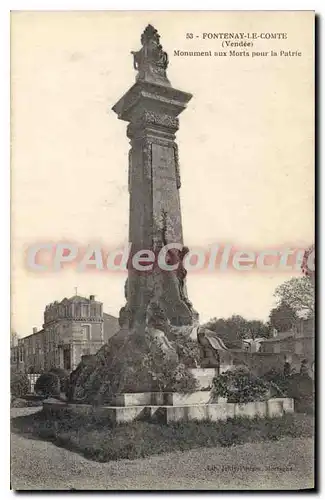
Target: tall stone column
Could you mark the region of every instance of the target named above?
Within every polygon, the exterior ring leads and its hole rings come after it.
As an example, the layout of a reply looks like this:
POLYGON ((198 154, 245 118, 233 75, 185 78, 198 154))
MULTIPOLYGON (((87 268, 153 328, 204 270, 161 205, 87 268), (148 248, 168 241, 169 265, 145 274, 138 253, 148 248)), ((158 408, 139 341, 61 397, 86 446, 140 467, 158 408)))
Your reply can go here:
MULTIPOLYGON (((171 250, 168 256, 173 262, 182 260, 188 250, 183 245, 183 240, 179 189, 181 185, 177 145, 175 141, 175 135, 179 127, 178 115, 184 110, 192 95, 172 87, 167 77, 168 56, 160 44, 158 32, 149 24, 141 36, 142 48, 137 52, 132 52, 134 59, 134 67, 137 71, 136 82, 114 106, 113 110, 121 120, 128 122, 127 133, 131 147, 129 154, 129 189, 130 201, 129 240, 132 244, 132 255, 141 250, 153 250, 156 255, 165 244, 180 244, 183 250, 171 250)), ((158 308, 173 326, 190 325, 198 318, 187 297, 185 282, 186 271, 180 262, 177 272, 164 271, 156 267, 152 272, 135 271, 130 265, 126 287, 126 306, 120 311, 120 325, 131 330, 135 325, 148 323, 148 315, 154 318, 158 308)))

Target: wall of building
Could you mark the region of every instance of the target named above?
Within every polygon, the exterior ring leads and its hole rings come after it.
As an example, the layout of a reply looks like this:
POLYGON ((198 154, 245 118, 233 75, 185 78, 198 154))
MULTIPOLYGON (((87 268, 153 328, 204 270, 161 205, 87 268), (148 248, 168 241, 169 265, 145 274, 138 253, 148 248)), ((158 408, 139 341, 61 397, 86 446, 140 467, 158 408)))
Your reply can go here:
POLYGON ((60 302, 55 302, 47 306, 44 312, 44 320, 43 329, 19 340, 17 345, 11 347, 11 365, 13 370, 31 373, 41 373, 52 368, 63 368, 70 371, 76 368, 83 355, 95 354, 100 348, 112 335, 118 331, 118 318, 103 313, 102 303, 95 300, 94 296, 86 297, 75 296, 70 299, 64 299, 60 302))
POLYGON ((28 373, 41 373, 44 369, 44 329, 29 336, 23 338, 23 343, 24 357, 25 371, 28 373))
MULTIPOLYGON (((313 367, 315 356, 315 328, 314 319, 303 319, 299 321, 294 330, 287 332, 280 332, 270 339, 267 339, 261 343, 261 353, 282 357, 289 356, 296 360, 296 364, 301 363, 302 359, 306 359, 309 368, 313 367)), ((276 358, 270 358, 271 360, 276 358)))
MULTIPOLYGON (((289 362, 291 369, 298 373, 300 370, 302 360, 306 359, 304 354, 297 354, 288 350, 287 352, 277 353, 266 353, 260 352, 256 353, 244 352, 238 352, 234 353, 234 365, 247 367, 251 372, 258 376, 262 376, 272 370, 279 372, 283 372, 285 361, 289 362)), ((311 377, 312 375, 312 361, 308 361, 308 371, 311 377)))
POLYGON ((103 312, 104 326, 104 343, 107 343, 110 338, 119 330, 119 325, 118 318, 115 317, 111 315, 104 313, 103 312))

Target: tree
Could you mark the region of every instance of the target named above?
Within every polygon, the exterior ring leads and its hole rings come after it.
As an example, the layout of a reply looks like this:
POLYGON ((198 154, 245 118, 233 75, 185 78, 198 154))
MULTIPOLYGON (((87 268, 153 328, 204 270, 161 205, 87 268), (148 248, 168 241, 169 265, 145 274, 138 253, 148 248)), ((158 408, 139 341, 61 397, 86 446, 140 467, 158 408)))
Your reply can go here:
POLYGON ((26 374, 18 373, 11 375, 11 394, 16 397, 21 397, 27 394, 30 390, 30 383, 28 378, 26 374))
POLYGON ((270 333, 270 328, 269 324, 262 322, 264 321, 258 320, 244 320, 248 322, 248 327, 250 334, 250 338, 254 339, 260 337, 269 337, 270 333))
POLYGON ((16 332, 17 331, 11 330, 10 335, 10 347, 14 347, 17 346, 18 342, 18 336, 16 332))
POLYGON ((312 317, 314 314, 314 307, 315 303, 313 282, 307 275, 299 278, 292 278, 288 281, 285 282, 276 288, 274 295, 279 305, 282 304, 292 309, 297 317, 305 316, 306 317, 312 317))
POLYGON ((234 315, 227 319, 221 318, 220 319, 216 318, 211 319, 205 326, 216 333, 221 339, 225 341, 227 346, 230 347, 232 343, 233 343, 246 338, 269 337, 269 326, 265 323, 259 320, 248 320, 239 315, 234 315))
POLYGON ((271 310, 269 318, 270 325, 278 331, 283 332, 290 330, 295 324, 297 320, 296 314, 292 307, 287 304, 281 301, 280 304, 271 310))

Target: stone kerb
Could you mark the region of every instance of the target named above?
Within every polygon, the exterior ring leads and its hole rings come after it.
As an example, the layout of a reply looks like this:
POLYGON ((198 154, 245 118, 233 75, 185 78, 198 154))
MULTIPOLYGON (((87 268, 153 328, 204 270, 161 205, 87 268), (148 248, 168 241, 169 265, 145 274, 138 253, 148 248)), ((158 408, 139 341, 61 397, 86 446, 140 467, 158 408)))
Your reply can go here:
POLYGON ((83 404, 70 404, 52 400, 44 400, 43 405, 44 411, 60 415, 68 413, 73 414, 81 414, 85 415, 90 414, 106 418, 115 423, 125 423, 137 420, 149 420, 149 421, 166 423, 182 421, 218 421, 226 420, 227 418, 244 417, 252 418, 257 417, 279 417, 294 411, 294 403, 292 399, 288 398, 275 398, 264 402, 236 403, 221 402, 217 403, 184 404, 172 405, 163 404, 159 405, 146 404, 127 406, 95 406, 83 404))

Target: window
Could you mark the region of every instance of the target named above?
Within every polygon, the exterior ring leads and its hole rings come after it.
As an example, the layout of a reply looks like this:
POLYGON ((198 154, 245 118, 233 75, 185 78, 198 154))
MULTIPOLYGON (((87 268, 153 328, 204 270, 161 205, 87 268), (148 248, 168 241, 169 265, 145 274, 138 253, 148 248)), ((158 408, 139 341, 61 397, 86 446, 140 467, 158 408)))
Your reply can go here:
POLYGON ((89 313, 89 306, 85 304, 82 304, 81 307, 81 316, 83 317, 87 317, 89 313))
POLYGON ((85 339, 89 341, 91 340, 91 329, 90 325, 83 325, 82 328, 84 340, 85 339))
POLYGON ((69 370, 71 369, 71 355, 70 346, 65 348, 64 347, 63 354, 63 359, 64 369, 69 370))

